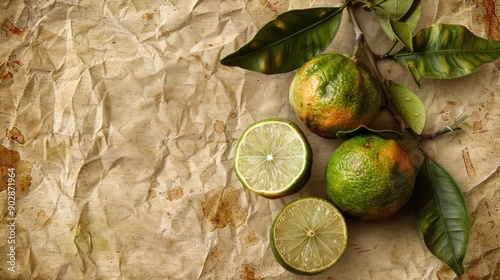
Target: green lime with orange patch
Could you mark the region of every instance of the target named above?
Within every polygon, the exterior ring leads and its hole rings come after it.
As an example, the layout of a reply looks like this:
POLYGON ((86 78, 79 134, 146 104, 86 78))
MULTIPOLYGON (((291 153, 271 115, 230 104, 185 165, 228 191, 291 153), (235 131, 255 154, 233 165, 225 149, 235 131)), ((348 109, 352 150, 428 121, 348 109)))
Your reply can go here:
POLYGON ((332 155, 327 164, 325 175, 327 196, 345 214, 360 221, 371 222, 384 220, 392 216, 409 201, 413 192, 416 173, 410 158, 406 152, 395 140, 382 138, 374 134, 359 135, 347 140, 338 147, 332 155))
POLYGON ((339 53, 328 53, 314 57, 299 68, 291 84, 289 95, 289 101, 297 117, 313 132, 323 137, 330 138, 335 138, 338 131, 352 130, 361 125, 369 125, 373 122, 383 103, 383 96, 381 88, 377 80, 369 72, 353 59, 339 53))

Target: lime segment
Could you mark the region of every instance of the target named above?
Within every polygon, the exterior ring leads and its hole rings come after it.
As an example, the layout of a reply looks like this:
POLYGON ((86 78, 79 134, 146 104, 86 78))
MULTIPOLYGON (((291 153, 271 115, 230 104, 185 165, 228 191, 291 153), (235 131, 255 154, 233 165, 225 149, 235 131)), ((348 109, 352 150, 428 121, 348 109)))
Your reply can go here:
POLYGON ((296 274, 313 275, 325 271, 334 265, 342 255, 346 248, 348 238, 346 224, 344 218, 337 208, 330 202, 321 198, 309 197, 304 197, 293 201, 286 205, 276 217, 272 225, 270 234, 271 246, 274 255, 279 263, 286 269, 296 274))
POLYGON ((235 172, 242 185, 251 191, 262 196, 270 198, 276 198, 291 194, 300 190, 310 178, 312 157, 311 147, 303 133, 296 124, 285 119, 275 118, 263 120, 250 125, 243 133, 236 147, 234 162, 235 172))

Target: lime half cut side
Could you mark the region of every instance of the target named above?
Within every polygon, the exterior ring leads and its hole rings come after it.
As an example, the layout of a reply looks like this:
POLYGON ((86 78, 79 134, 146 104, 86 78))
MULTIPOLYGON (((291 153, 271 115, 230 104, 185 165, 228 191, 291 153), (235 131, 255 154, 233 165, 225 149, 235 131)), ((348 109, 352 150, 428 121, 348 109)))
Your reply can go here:
POLYGON ((288 120, 279 118, 272 118, 259 121, 250 125, 244 132, 238 142, 236 148, 234 160, 234 166, 236 175, 244 187, 253 192, 264 197, 271 198, 277 198, 292 194, 298 191, 306 184, 309 179, 311 174, 312 154, 311 148, 304 134, 296 124, 288 120))
POLYGON ((330 202, 324 199, 313 197, 303 197, 288 203, 280 212, 276 217, 271 227, 270 236, 271 247, 274 255, 278 262, 286 269, 296 274, 307 275, 313 275, 324 271, 332 267, 343 254, 346 248, 348 238, 346 225, 344 217, 336 207, 330 202))

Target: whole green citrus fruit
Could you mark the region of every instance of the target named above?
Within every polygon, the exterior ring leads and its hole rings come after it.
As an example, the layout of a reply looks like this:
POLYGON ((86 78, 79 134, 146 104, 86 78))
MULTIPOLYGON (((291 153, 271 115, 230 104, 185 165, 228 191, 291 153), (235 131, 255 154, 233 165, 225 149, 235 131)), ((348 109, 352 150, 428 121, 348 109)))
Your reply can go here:
POLYGON ((389 218, 408 202, 413 192, 415 179, 415 170, 407 153, 395 140, 382 138, 373 134, 368 135, 358 135, 342 143, 333 153, 326 166, 326 191, 329 199, 346 215, 358 220, 368 222, 380 221, 389 218))
POLYGON ((299 68, 291 84, 289 95, 289 101, 296 115, 310 131, 327 138, 335 138, 338 131, 355 129, 360 125, 370 125, 383 104, 383 95, 380 85, 377 80, 356 61, 344 55, 336 53, 329 53, 315 56, 299 68))

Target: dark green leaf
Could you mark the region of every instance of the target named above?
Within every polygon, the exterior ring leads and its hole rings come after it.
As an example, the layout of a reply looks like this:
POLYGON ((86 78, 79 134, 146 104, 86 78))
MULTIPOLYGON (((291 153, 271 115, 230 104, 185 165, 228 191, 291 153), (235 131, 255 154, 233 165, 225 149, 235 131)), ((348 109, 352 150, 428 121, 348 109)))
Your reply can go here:
POLYGON ((341 21, 343 8, 312 8, 303 10, 294 10, 283 13, 260 29, 252 40, 235 52, 227 56, 221 60, 222 64, 228 66, 237 66, 246 69, 266 74, 286 73, 295 70, 312 57, 321 53, 330 45, 338 31, 341 21))
MULTIPOLYGON (((421 4, 420 0, 410 1, 397 1, 391 0, 380 3, 375 10, 377 17, 377 19, 382 29, 393 42, 399 39, 397 35, 398 35, 393 28, 391 22, 407 23, 408 29, 412 35, 416 28, 421 14, 421 4)), ((408 43, 408 40, 401 42, 408 43)))
POLYGON ((464 198, 456 183, 447 171, 440 166, 433 160, 426 156, 423 164, 417 176, 413 198, 416 214, 417 223, 420 231, 423 235, 426 246, 434 255, 446 264, 458 275, 464 274, 464 268, 462 262, 465 255, 470 232, 470 223, 464 198))
POLYGON ((390 22, 391 28, 394 33, 399 41, 402 42, 405 46, 407 48, 412 52, 413 52, 412 38, 413 33, 408 24, 404 22, 393 21, 391 20, 390 22))
POLYGON ((392 102, 399 114, 412 130, 417 134, 421 134, 423 129, 425 125, 426 117, 426 111, 424 105, 420 99, 417 95, 407 88, 392 81, 387 81, 386 83, 389 90, 392 98, 392 102))
POLYGON ((357 135, 364 134, 380 134, 384 133, 397 134, 399 138, 400 136, 401 138, 401 134, 395 131, 391 130, 377 130, 371 129, 363 125, 360 125, 360 126, 353 130, 347 131, 340 131, 336 133, 336 137, 340 139, 345 140, 349 139, 357 135))
POLYGON ((377 19, 381 28, 392 41, 396 41, 397 37, 396 36, 392 30, 390 23, 390 18, 388 14, 382 9, 376 9, 375 11, 377 19))
POLYGON ((423 29, 413 37, 413 53, 405 47, 393 56, 401 65, 412 69, 419 75, 413 77, 425 77, 443 79, 449 79, 464 76, 474 72, 485 63, 493 62, 500 57, 500 41, 489 40, 476 36, 463 26, 459 25, 440 24, 436 24, 423 29))
POLYGON ((390 20, 397 21, 405 15, 407 14, 407 13, 410 9, 413 3, 413 1, 409 0, 377 0, 375 3, 377 6, 382 8, 387 14, 390 20))
POLYGON ((403 17, 398 20, 400 22, 404 22, 408 24, 412 32, 413 33, 416 29, 421 16, 421 11, 422 9, 421 4, 421 0, 414 0, 412 5, 408 11, 403 17))

